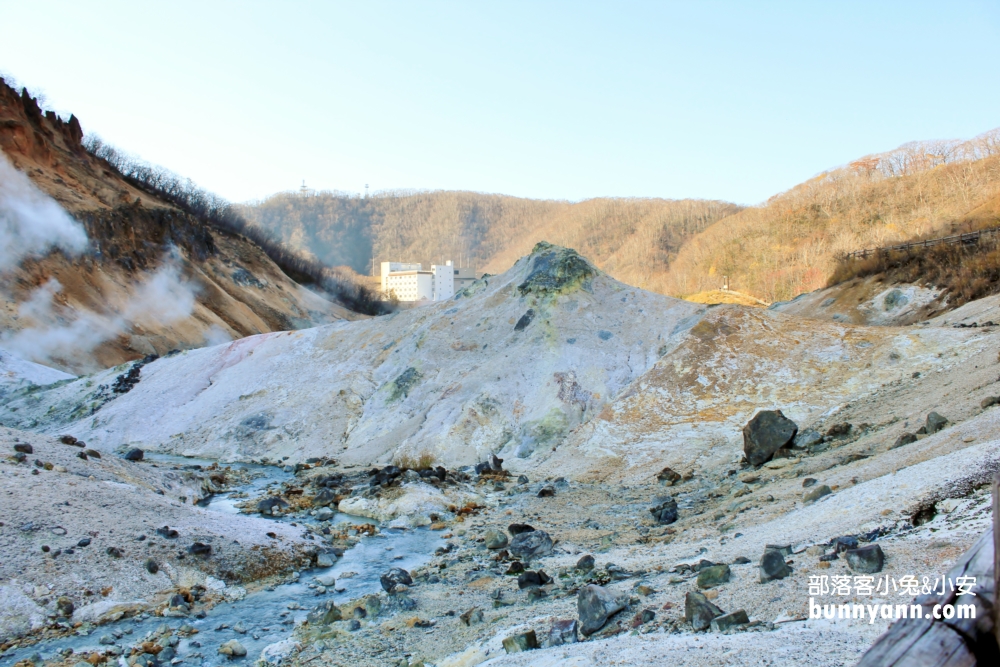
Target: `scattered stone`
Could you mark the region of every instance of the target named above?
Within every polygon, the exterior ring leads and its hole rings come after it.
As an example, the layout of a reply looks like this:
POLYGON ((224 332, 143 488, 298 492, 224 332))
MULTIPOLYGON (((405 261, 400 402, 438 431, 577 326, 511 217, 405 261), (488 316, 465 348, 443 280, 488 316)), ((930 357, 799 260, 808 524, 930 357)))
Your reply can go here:
POLYGON ((508 532, 513 536, 515 536, 524 533, 536 531, 533 527, 527 524, 514 523, 508 526, 508 532))
POLYGON ((380 582, 383 589, 388 593, 393 593, 398 585, 410 586, 413 582, 409 572, 401 568, 393 568, 380 577, 380 582))
POLYGON ((579 625, 576 619, 555 620, 549 630, 547 645, 549 647, 578 642, 578 629, 579 625))
POLYGON ((507 575, 512 575, 519 574, 525 571, 524 565, 519 561, 512 561, 505 573, 507 575))
POLYGON ((106 553, 110 556, 114 558, 121 558, 123 554, 119 548, 111 546, 107 548, 106 553))
POLYGON ((538 491, 537 497, 550 497, 555 496, 556 492, 554 487, 550 485, 546 485, 538 491))
POLYGON ((840 553, 849 550, 859 548, 859 542, 857 537, 849 535, 845 536, 836 537, 832 542, 836 553, 840 553))
POLYGON ((473 607, 460 615, 460 620, 464 625, 469 626, 484 622, 484 613, 479 607, 473 607))
POLYGON ((242 621, 238 621, 232 628, 233 631, 239 634, 247 634, 247 629, 242 621))
POLYGON ((88 460, 89 458, 85 451, 80 451, 75 455, 79 458, 83 460, 88 460))
POLYGON ((262 514, 273 514, 275 509, 285 509, 289 507, 288 503, 281 498, 273 496, 259 501, 257 505, 257 511, 262 514))
POLYGON ((927 434, 933 434, 945 428, 949 423, 948 419, 935 412, 932 412, 927 415, 925 428, 927 434))
POLYGON ((151 574, 156 574, 159 570, 159 566, 157 562, 151 558, 147 558, 143 563, 144 568, 151 574))
POLYGON ((340 608, 332 601, 326 601, 315 608, 307 614, 307 619, 311 625, 328 625, 331 623, 342 620, 343 617, 340 608))
POLYGON ((16 443, 13 447, 15 451, 25 454, 33 454, 34 451, 32 446, 27 443, 16 443))
POLYGON ((535 558, 543 557, 552 553, 553 545, 552 539, 546 532, 538 530, 534 530, 530 532, 516 534, 509 544, 509 552, 515 557, 523 561, 529 561, 535 558))
POLYGON ((521 485, 530 483, 529 482, 529 478, 523 474, 518 476, 517 480, 517 484, 521 485))
POLYGON ((786 563, 783 555, 780 551, 774 550, 765 550, 759 564, 760 578, 760 583, 765 583, 772 580, 781 579, 789 576, 791 572, 786 563))
POLYGON ((685 620, 692 624, 694 631, 702 631, 709 628, 712 620, 724 614, 722 610, 709 601, 704 594, 692 591, 688 591, 685 597, 685 620))
POLYGON ((328 568, 334 565, 335 558, 332 554, 324 553, 317 554, 316 563, 317 568, 328 568))
POLYGON ((56 610, 58 615, 62 617, 68 618, 72 617, 75 607, 73 601, 69 598, 61 595, 56 602, 56 610))
POLYGON ((814 478, 808 477, 803 480, 802 485, 803 488, 808 488, 818 483, 818 481, 814 478))
POLYGON ((843 422, 832 425, 827 431, 826 435, 832 437, 840 437, 848 435, 851 431, 853 427, 851 423, 843 422))
POLYGON ((61 443, 68 445, 77 445, 78 441, 74 436, 70 435, 62 435, 59 439, 61 443))
POLYGON ((878 544, 871 544, 860 548, 847 550, 846 553, 846 558, 848 565, 852 571, 867 574, 878 573, 883 569, 884 561, 884 554, 881 548, 878 544))
POLYGON ((733 559, 733 564, 741 565, 744 564, 748 564, 752 562, 750 559, 744 556, 740 556, 733 559))
POLYGON ((676 502, 673 497, 668 496, 664 496, 655 499, 653 506, 649 510, 658 523, 666 525, 676 522, 678 518, 678 511, 676 502))
POLYGON ((86 547, 90 545, 91 543, 91 539, 89 538, 83 538, 78 541, 77 546, 78 547, 86 547))
POLYGON ((325 507, 335 503, 337 496, 330 488, 322 488, 312 499, 312 503, 313 507, 325 507))
POLYGON ((698 588, 703 589, 713 588, 729 581, 731 576, 731 571, 728 565, 723 564, 721 565, 715 565, 704 568, 699 572, 697 579, 697 584, 698 588))
POLYGON ((336 582, 335 575, 329 573, 316 576, 315 581, 322 586, 329 588, 334 588, 336 582))
POLYGON ((190 554, 207 557, 211 552, 212 547, 210 545, 199 542, 194 542, 187 549, 190 554))
POLYGON ((601 629, 610 617, 625 607, 628 599, 622 596, 617 596, 613 592, 598 585, 591 584, 581 588, 578 594, 578 610, 581 632, 585 635, 589 635, 601 629))
POLYGON ((143 460, 144 456, 144 450, 137 448, 132 448, 127 451, 123 457, 126 460, 130 461, 135 462, 143 460))
POLYGON ((667 466, 656 475, 658 481, 665 486, 671 486, 681 480, 681 475, 667 466))
POLYGON ((102 635, 97 642, 101 645, 115 645, 115 640, 112 636, 108 635, 102 635))
POLYGON ((909 433, 903 433, 898 437, 890 447, 890 449, 894 449, 917 441, 918 439, 916 435, 909 433))
POLYGON ((766 410, 757 413, 743 428, 744 444, 744 452, 747 460, 751 465, 759 466, 770 460, 778 449, 787 445, 792 441, 797 432, 797 425, 791 420, 785 417, 780 410, 766 410))
POLYGON ((176 539, 179 535, 178 531, 167 526, 165 526, 156 529, 156 533, 161 536, 168 539, 176 539))
POLYGON ((513 635, 502 640, 503 646, 507 654, 537 649, 538 645, 536 636, 534 630, 526 631, 528 632, 513 635))
POLYGON ((101 459, 101 453, 96 450, 87 448, 81 453, 85 454, 91 458, 97 459, 101 459))
POLYGON ((806 492, 803 497, 803 501, 808 504, 816 501, 823 497, 832 493, 831 488, 827 485, 821 485, 813 488, 806 492))
POLYGON ((712 631, 718 633, 724 633, 736 626, 750 623, 749 618, 745 610, 741 609, 712 619, 710 626, 712 631))
POLYGON ((790 557, 793 552, 791 545, 779 545, 765 544, 765 551, 773 550, 781 553, 783 557, 790 557))
POLYGON ((587 572, 593 570, 595 566, 595 560, 593 556, 588 554, 583 556, 577 561, 576 565, 576 569, 582 572, 587 572))
POLYGON ((247 655, 247 650, 240 642, 235 639, 232 639, 222 644, 218 649, 218 653, 233 658, 243 657, 247 655))
POLYGON ((493 550, 503 549, 507 546, 509 541, 506 534, 498 530, 490 529, 485 534, 485 545, 488 549, 493 550))
POLYGON ((316 518, 319 521, 328 521, 335 516, 335 512, 328 507, 322 507, 317 511, 316 518))
POLYGON ((1000 396, 995 397, 988 397, 983 399, 980 404, 981 408, 984 409, 1000 404, 1000 396))

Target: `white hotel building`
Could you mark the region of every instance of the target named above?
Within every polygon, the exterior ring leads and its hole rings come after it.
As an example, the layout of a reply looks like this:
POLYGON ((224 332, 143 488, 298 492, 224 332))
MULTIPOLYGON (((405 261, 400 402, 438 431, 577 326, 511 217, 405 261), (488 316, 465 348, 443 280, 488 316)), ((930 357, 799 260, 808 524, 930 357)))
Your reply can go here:
POLYGON ((474 280, 474 269, 456 269, 451 260, 442 265, 432 265, 429 271, 423 270, 421 263, 381 262, 381 289, 384 294, 390 297, 394 295, 400 302, 441 301, 452 297, 456 291, 456 287, 460 289, 474 280))

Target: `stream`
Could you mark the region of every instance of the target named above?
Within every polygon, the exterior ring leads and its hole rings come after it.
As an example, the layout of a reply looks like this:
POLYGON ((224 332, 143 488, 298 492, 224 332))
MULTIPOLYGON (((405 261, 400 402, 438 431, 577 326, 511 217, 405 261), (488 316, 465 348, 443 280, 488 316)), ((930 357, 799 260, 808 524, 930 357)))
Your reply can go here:
MULTIPOLYGON (((381 591, 380 576, 394 566, 411 570, 428 562, 442 541, 440 534, 426 529, 401 529, 381 527, 378 534, 363 537, 329 568, 312 569, 301 573, 299 579, 246 595, 242 600, 217 604, 201 619, 191 616, 182 618, 153 616, 145 613, 113 623, 92 627, 87 634, 76 634, 6 651, 0 658, 0 667, 7 667, 27 658, 37 661, 36 653, 45 662, 62 659, 61 653, 69 647, 77 654, 109 649, 100 643, 101 637, 110 637, 120 649, 138 642, 148 633, 157 631, 164 624, 174 630, 187 623, 199 632, 181 639, 175 648, 176 654, 170 664, 213 666, 233 663, 254 664, 265 646, 290 638, 297 623, 304 621, 308 612, 322 602, 330 600, 342 604, 365 595, 381 591), (316 576, 334 574, 338 591, 318 595, 310 586, 316 576), (236 638, 247 650, 246 657, 233 659, 217 653, 219 645, 236 638), (241 622, 245 633, 238 633, 232 628, 241 622)), ((271 485, 278 485, 295 476, 277 467, 235 463, 229 467, 261 473, 248 483, 212 497, 201 505, 212 511, 238 513, 235 503, 245 498, 231 498, 229 493, 258 495, 271 485)), ((209 466, 215 461, 147 453, 147 460, 156 465, 188 466, 193 465, 209 466)), ((368 518, 336 513, 330 523, 378 523, 368 518)), ((306 514, 261 519, 313 524, 316 519, 306 514)))

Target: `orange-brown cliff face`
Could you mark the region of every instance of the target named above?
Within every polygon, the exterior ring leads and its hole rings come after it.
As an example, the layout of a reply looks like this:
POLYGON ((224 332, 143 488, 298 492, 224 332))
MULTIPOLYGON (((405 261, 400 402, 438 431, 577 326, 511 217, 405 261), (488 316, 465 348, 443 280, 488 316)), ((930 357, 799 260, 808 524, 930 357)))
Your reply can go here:
POLYGON ((64 121, 52 112, 44 112, 27 92, 17 92, 0 79, 0 148, 14 167, 26 174, 37 188, 54 199, 86 229, 91 249, 75 257, 59 252, 25 260, 15 272, 0 276, 0 331, 10 333, 41 325, 18 311, 37 289, 54 278, 62 286, 53 303, 61 320, 70 321, 87 312, 118 321, 143 285, 169 262, 177 267, 180 279, 192 287, 196 297, 189 316, 166 323, 153 316, 126 322, 94 349, 89 359, 55 354, 36 360, 74 371, 116 364, 150 354, 203 345, 208 341, 304 327, 357 315, 309 291, 290 279, 258 246, 243 236, 223 231, 129 183, 107 163, 84 150, 82 125, 74 115, 64 121))

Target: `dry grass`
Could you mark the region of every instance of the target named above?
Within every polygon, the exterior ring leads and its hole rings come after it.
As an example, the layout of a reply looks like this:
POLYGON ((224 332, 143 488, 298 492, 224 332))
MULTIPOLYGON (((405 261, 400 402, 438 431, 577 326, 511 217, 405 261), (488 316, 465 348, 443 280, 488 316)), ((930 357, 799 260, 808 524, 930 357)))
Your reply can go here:
POLYGON ((427 452, 417 454, 398 454, 395 458, 393 464, 404 470, 415 470, 417 471, 431 469, 437 465, 437 460, 433 455, 427 452))
POLYGON ((838 255, 856 249, 880 247, 920 237, 939 236, 958 231, 953 223, 961 220, 972 226, 994 217, 1000 195, 1000 130, 995 130, 966 143, 946 142, 907 145, 887 154, 872 156, 819 176, 771 199, 760 207, 749 208, 717 222, 687 243, 673 263, 661 291, 672 294, 690 294, 718 287, 727 274, 733 288, 771 302, 788 299, 800 293, 824 286, 835 269, 838 255))
POLYGON ((943 245, 877 254, 868 258, 843 260, 837 264, 828 284, 837 284, 855 278, 862 278, 882 273, 889 282, 903 282, 929 285, 944 289, 950 305, 956 307, 970 301, 1000 292, 1000 240, 994 235, 982 239, 978 244, 969 246, 943 245))

